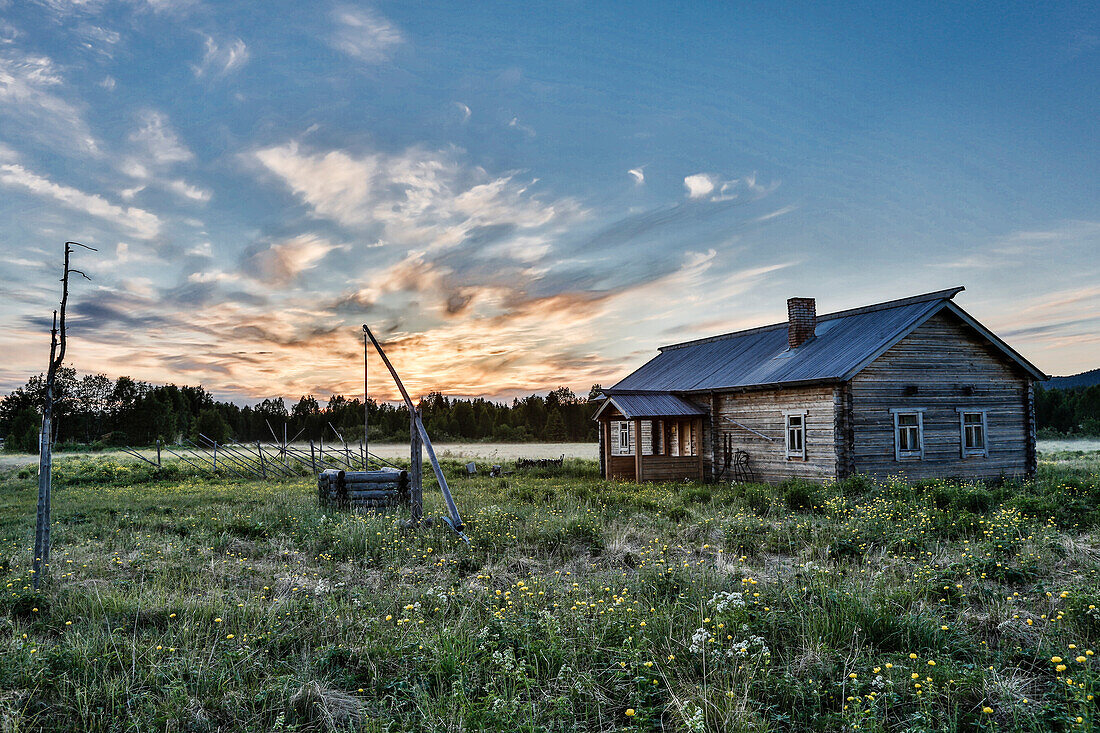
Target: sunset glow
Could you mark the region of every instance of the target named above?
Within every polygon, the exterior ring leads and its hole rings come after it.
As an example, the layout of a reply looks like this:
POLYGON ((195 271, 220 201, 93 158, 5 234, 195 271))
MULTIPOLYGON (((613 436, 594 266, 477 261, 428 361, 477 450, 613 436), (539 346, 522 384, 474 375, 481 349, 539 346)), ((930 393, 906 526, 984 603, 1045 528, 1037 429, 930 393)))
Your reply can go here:
MULTIPOLYGON (((362 392, 362 323, 371 324, 413 392, 506 398, 565 385, 584 395, 593 383, 609 385, 653 355, 661 344, 785 320, 785 298, 806 295, 824 312, 965 284, 959 303, 1048 373, 1067 374, 1100 366, 1100 143, 1095 75, 1100 47, 1095 14, 1069 6, 1034 23, 1033 7, 950 7, 923 14, 902 3, 871 16, 826 7, 616 6, 273 2, 240 7, 189 0, 0 3, 0 389, 6 392, 45 368, 63 242, 71 238, 99 248, 73 263, 92 278, 72 286, 70 364, 80 371, 205 386, 223 400, 362 392)), ((397 391, 373 358, 372 397, 394 400, 397 391)))

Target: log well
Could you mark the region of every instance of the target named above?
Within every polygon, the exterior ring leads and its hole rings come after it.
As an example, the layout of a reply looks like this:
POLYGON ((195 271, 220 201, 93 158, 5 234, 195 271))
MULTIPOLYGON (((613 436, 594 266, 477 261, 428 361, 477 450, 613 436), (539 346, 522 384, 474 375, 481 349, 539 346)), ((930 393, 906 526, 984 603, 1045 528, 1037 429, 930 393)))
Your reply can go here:
POLYGON ((386 468, 378 471, 347 471, 331 469, 321 472, 318 476, 318 501, 320 505, 342 508, 366 507, 375 508, 392 506, 409 501, 409 477, 407 471, 386 468))

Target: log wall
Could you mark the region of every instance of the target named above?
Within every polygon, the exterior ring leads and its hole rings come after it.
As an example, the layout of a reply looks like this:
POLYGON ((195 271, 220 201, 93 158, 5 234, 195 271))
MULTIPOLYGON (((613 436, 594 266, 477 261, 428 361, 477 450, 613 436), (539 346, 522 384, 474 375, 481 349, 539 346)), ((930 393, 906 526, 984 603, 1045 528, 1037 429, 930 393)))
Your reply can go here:
POLYGON ((719 452, 726 435, 731 436, 733 452, 739 449, 749 454, 750 465, 758 481, 777 482, 794 477, 823 480, 836 477, 837 468, 836 433, 836 407, 838 387, 818 386, 715 394, 716 413, 712 422, 714 434, 709 443, 713 452, 711 462, 721 468, 722 458, 719 452), (806 458, 786 458, 785 411, 806 410, 805 429, 806 458), (748 428, 767 437, 761 437, 744 428, 748 428), (744 427, 732 424, 730 419, 744 427))
POLYGON ((1030 381, 1017 367, 954 316, 943 311, 912 332, 851 380, 853 443, 850 470, 879 477, 899 474, 911 479, 946 477, 969 479, 994 479, 1004 476, 1021 476, 1033 471, 1034 435, 1031 428, 1030 381), (924 408, 924 459, 895 459, 893 408, 924 408), (988 456, 962 458, 959 408, 986 409, 988 456))
POLYGON ((348 508, 361 507, 367 508, 386 507, 407 501, 409 497, 409 472, 392 469, 384 469, 380 471, 346 471, 329 469, 318 474, 318 501, 321 506, 332 506, 338 508, 348 508))
POLYGON ((644 481, 677 481, 685 479, 697 480, 703 477, 700 456, 665 456, 642 456, 642 475, 644 481))
POLYGON ((608 471, 607 478, 633 481, 635 478, 635 456, 621 456, 611 455, 608 460, 608 471))

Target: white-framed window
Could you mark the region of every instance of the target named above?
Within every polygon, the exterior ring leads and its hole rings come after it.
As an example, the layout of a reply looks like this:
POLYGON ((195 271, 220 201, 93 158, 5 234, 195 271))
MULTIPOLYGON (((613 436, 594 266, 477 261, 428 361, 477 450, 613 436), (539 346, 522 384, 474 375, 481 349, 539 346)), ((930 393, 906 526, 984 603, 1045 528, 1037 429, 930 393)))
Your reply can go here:
POLYGON ((960 433, 961 453, 962 457, 988 456, 988 442, 986 410, 971 408, 956 408, 960 418, 960 433))
POLYGON ((621 421, 617 423, 619 455, 633 455, 633 437, 632 424, 628 421, 621 421))
POLYGON ((805 459, 806 455, 805 440, 807 411, 785 411, 785 437, 786 458, 791 459, 805 459))
POLYGON ((923 408, 898 408, 892 410, 894 424, 895 446, 895 460, 923 459, 924 453, 923 408))

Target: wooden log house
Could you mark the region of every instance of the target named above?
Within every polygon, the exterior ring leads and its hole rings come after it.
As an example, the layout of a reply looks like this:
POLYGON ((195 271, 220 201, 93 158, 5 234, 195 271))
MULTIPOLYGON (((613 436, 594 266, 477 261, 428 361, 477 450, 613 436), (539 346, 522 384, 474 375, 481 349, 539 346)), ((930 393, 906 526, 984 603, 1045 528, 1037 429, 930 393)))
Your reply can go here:
POLYGON ((861 474, 879 477, 989 479, 1032 476, 1036 470, 1034 383, 1048 377, 953 302, 961 287, 819 316, 813 298, 790 298, 787 322, 661 347, 657 356, 604 393, 605 398, 593 418, 599 422, 600 457, 604 478, 644 481, 695 479, 777 481, 797 477, 823 481, 861 474))

